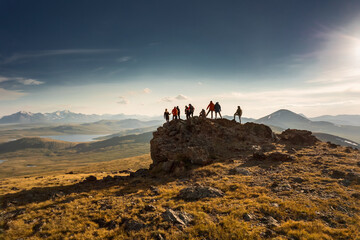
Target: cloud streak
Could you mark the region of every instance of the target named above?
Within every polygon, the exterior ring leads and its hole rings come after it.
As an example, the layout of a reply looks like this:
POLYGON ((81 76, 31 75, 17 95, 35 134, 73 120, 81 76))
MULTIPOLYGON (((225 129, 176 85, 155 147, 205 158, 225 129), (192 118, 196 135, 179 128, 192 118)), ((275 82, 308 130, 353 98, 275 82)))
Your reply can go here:
POLYGON ((5 82, 15 81, 16 82, 25 85, 39 85, 44 84, 44 82, 37 80, 29 78, 17 77, 6 77, 0 76, 0 83, 5 82))
POLYGON ((54 56, 64 55, 85 54, 99 54, 113 52, 122 51, 119 49, 59 49, 57 50, 48 50, 35 52, 27 53, 16 53, 4 59, 1 63, 2 64, 7 64, 15 62, 21 60, 36 58, 54 56))

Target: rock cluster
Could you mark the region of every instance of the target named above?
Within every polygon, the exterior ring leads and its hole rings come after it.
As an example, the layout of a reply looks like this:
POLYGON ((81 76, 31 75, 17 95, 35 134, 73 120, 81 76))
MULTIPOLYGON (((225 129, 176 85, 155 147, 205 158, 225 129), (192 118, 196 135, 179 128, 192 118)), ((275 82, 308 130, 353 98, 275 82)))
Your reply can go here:
POLYGON ((181 199, 188 201, 194 201, 199 200, 204 198, 223 197, 224 195, 224 193, 220 190, 216 188, 205 186, 200 185, 196 185, 194 186, 188 187, 181 190, 179 193, 178 197, 181 199))
POLYGON ((191 165, 203 165, 211 163, 218 159, 225 159, 238 156, 253 151, 252 147, 253 145, 265 147, 271 145, 272 142, 276 141, 277 137, 267 125, 252 123, 241 124, 225 119, 212 120, 195 117, 187 121, 181 120, 175 120, 165 124, 157 129, 153 134, 153 138, 150 143, 151 145, 151 155, 153 162, 150 168, 154 171, 175 172, 182 172, 191 165))

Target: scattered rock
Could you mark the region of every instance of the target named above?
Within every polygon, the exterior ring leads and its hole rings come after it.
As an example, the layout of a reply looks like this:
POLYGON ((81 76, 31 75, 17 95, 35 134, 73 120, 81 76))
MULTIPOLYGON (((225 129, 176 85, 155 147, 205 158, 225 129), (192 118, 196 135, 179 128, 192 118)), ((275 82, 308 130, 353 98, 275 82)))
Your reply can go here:
POLYGON ((275 192, 290 191, 292 188, 290 184, 286 182, 282 182, 280 183, 274 182, 271 186, 271 187, 273 190, 275 192))
POLYGON ((150 212, 156 211, 156 207, 152 205, 146 205, 144 209, 145 211, 150 212))
POLYGON ((109 230, 115 229, 118 225, 115 221, 111 220, 107 222, 105 219, 101 218, 92 220, 94 222, 98 224, 99 228, 107 228, 109 230))
POLYGON ((124 229, 127 231, 138 231, 146 227, 146 224, 143 223, 139 221, 136 221, 132 219, 125 219, 123 222, 124 225, 124 229))
POLYGON ((102 204, 99 209, 102 210, 112 209, 114 207, 112 205, 108 204, 102 204))
POLYGON ((271 238, 277 235, 276 232, 270 229, 266 228, 264 232, 261 233, 261 236, 265 238, 271 238))
POLYGON ((333 170, 331 176, 333 178, 339 179, 340 178, 345 178, 346 174, 345 172, 337 170, 333 170))
POLYGON ((327 144, 329 148, 336 148, 340 145, 334 144, 332 143, 328 141, 327 144))
POLYGON ((360 199, 360 193, 353 193, 351 196, 357 199, 360 199))
POLYGON ((299 177, 292 177, 291 180, 292 182, 299 183, 303 183, 305 180, 303 178, 299 177))
POLYGON ((250 213, 244 213, 243 216, 242 216, 245 221, 250 221, 255 219, 255 215, 254 215, 250 213))
POLYGON ((270 207, 271 206, 278 208, 279 208, 279 204, 277 203, 270 203, 270 207))
POLYGON ((279 222, 271 216, 266 216, 268 217, 263 217, 261 220, 261 222, 265 224, 269 227, 271 228, 276 227, 280 226, 279 225, 279 222))
POLYGON ((352 172, 348 173, 347 172, 346 179, 348 179, 350 181, 355 183, 356 184, 360 184, 360 173, 352 172))
POLYGON ((273 153, 272 153, 268 155, 267 155, 266 159, 272 161, 279 161, 283 162, 287 161, 291 161, 295 160, 293 156, 286 154, 284 154, 279 152, 275 152, 273 153))
POLYGON ((15 210, 8 212, 4 213, 6 214, 0 215, 3 220, 7 221, 11 219, 15 219, 18 216, 23 214, 24 212, 25 214, 25 209, 19 209, 15 210))
POLYGON ((352 152, 352 148, 350 147, 345 147, 347 148, 343 151, 347 153, 351 153, 352 152))
POLYGON ((117 173, 122 174, 129 174, 133 172, 134 171, 128 170, 121 170, 117 173))
POLYGON ((74 172, 72 171, 68 172, 65 174, 74 174, 74 172))
POLYGON ((175 225, 178 224, 183 226, 187 226, 193 219, 191 215, 185 212, 175 211, 171 209, 167 209, 162 215, 163 219, 175 225))
POLYGON ((93 175, 86 177, 86 179, 82 182, 93 182, 97 180, 98 179, 94 176, 93 175))
POLYGON ((106 227, 109 231, 110 230, 117 228, 118 225, 115 221, 111 220, 110 221, 106 223, 106 227))
POLYGON ((211 187, 199 185, 195 185, 195 186, 188 187, 181 190, 179 193, 178 197, 184 200, 189 201, 195 201, 204 198, 222 197, 225 195, 224 194, 221 190, 211 187))
POLYGON ((229 174, 234 175, 238 175, 236 174, 247 176, 251 175, 251 174, 247 169, 239 167, 235 167, 235 168, 229 170, 229 174))
POLYGON ((278 152, 274 152, 269 154, 259 153, 253 153, 252 157, 251 158, 252 160, 265 161, 279 161, 281 162, 292 161, 296 159, 292 156, 291 155, 278 152))
POLYGON ((20 190, 20 189, 16 187, 12 187, 11 190, 16 191, 20 190))
POLYGON ((148 169, 139 169, 135 172, 131 172, 130 175, 130 177, 146 177, 148 175, 149 171, 148 169))
POLYGON ((160 195, 160 191, 157 187, 153 186, 150 186, 150 190, 153 194, 154 195, 160 195))
POLYGON ((43 227, 44 223, 43 221, 40 221, 34 225, 32 229, 34 233, 36 233, 42 230, 42 225, 43 227))
POLYGON ((255 160, 260 160, 261 161, 262 160, 266 160, 266 156, 267 157, 264 153, 260 153, 257 152, 253 153, 252 159, 255 160))

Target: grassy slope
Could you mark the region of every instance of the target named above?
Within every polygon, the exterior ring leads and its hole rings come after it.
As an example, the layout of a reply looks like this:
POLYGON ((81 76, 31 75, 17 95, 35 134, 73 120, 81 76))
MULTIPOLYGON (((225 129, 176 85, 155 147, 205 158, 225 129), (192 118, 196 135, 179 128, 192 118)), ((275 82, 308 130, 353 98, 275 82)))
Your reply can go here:
POLYGON ((15 176, 32 175, 45 174, 54 171, 64 171, 73 167, 86 166, 90 163, 99 162, 104 162, 124 158, 142 155, 148 153, 150 148, 149 140, 153 133, 144 133, 146 134, 123 136, 125 137, 117 137, 100 142, 80 144, 75 146, 71 143, 35 138, 27 138, 18 140, 19 144, 14 144, 14 142, 7 143, 0 145, 0 151, 3 147, 4 152, 7 149, 14 150, 19 149, 16 151, 0 153, 0 160, 7 160, 0 164, 0 178, 15 176), (9 148, 9 144, 17 149, 9 148), (65 148, 65 146, 71 146, 71 148, 65 148), (44 148, 35 148, 42 146, 44 148), (57 147, 52 148, 53 145, 57 147))
MULTIPOLYGON (((358 164, 360 152, 342 147, 331 149, 324 143, 319 143, 316 147, 300 149, 293 155, 296 160, 292 162, 256 162, 243 159, 221 162, 191 170, 181 178, 166 176, 128 178, 124 180, 102 181, 86 184, 76 184, 87 176, 85 172, 101 178, 106 175, 112 175, 122 167, 121 163, 91 165, 89 168, 73 169, 78 174, 66 175, 60 173, 41 178, 33 177, 25 179, 13 177, 2 180, 1 185, 2 202, 6 203, 2 213, 14 213, 5 215, 8 220, 0 222, 7 231, 2 233, 5 239, 27 238, 32 239, 46 238, 53 239, 152 239, 160 234, 167 239, 263 239, 264 232, 270 232, 277 239, 360 239, 360 200, 353 197, 354 192, 360 194, 360 185, 353 183, 348 186, 341 185, 342 179, 334 179, 330 173, 334 170, 360 172, 358 164), (195 183, 199 183, 218 188, 225 192, 225 196, 221 198, 213 198, 190 202, 186 202, 176 197, 180 190, 195 183), (183 230, 167 222, 160 216, 167 208, 180 209, 194 216, 194 222, 183 230), (139 231, 126 231, 121 223, 126 217, 146 224, 146 228, 139 231), (251 176, 230 175, 229 170, 238 166, 247 169, 251 176), (279 222, 279 226, 271 227, 271 232, 261 219, 270 215, 279 222), (117 226, 113 229, 102 228, 96 223, 98 219, 115 222, 117 226), (288 183, 292 188, 278 191, 272 186, 288 183), (242 218, 245 213, 253 214, 254 218, 248 222, 242 218), (160 195, 151 194, 150 186, 158 187, 160 195), (145 211, 144 207, 149 204, 155 206, 155 211, 145 211), (304 183, 296 183, 295 177, 304 179, 304 183), (11 190, 14 186, 20 190, 11 190)), ((128 159, 128 162, 149 163, 149 155, 138 158, 128 159)), ((281 145, 277 145, 277 151, 286 151, 281 145)))

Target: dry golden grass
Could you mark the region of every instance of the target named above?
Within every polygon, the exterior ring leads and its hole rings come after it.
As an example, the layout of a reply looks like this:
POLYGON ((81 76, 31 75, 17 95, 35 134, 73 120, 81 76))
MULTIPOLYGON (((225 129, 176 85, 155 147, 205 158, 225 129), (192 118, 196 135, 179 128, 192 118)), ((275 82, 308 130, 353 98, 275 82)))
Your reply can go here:
MULTIPOLYGON (((3 204, 1 226, 3 226, 2 238, 11 239, 158 239, 159 235, 166 239, 263 239, 267 236, 274 239, 360 239, 360 200, 353 195, 360 192, 359 182, 344 184, 343 179, 330 176, 334 169, 347 173, 360 173, 359 160, 359 152, 347 150, 343 147, 331 149, 324 143, 320 143, 315 147, 299 149, 293 155, 297 160, 288 162, 271 162, 247 161, 244 157, 230 161, 215 163, 204 167, 194 168, 179 178, 163 175, 127 178, 122 180, 98 181, 82 184, 78 182, 91 174, 100 179, 108 175, 119 176, 113 172, 121 169, 117 161, 93 164, 88 167, 72 168, 75 174, 58 173, 37 178, 33 177, 24 179, 15 177, 2 180, 0 196, 3 204), (180 190, 196 183, 217 188, 225 193, 224 197, 210 198, 189 202, 176 198, 180 190), (165 221, 161 215, 167 208, 182 210, 192 215, 194 219, 187 227, 182 228, 165 221), (124 222, 127 218, 143 223, 146 227, 136 231, 126 230, 124 222), (229 170, 239 166, 251 172, 249 176, 229 174, 229 170), (263 219, 270 216, 277 220, 277 226, 269 226, 263 219), (98 219, 106 223, 111 221, 115 224, 114 228, 102 226, 98 219), (289 183, 290 189, 279 189, 275 187, 289 183), (152 194, 151 186, 157 187, 160 195, 152 194), (155 211, 144 210, 149 203, 155 207, 155 211), (254 218, 245 222, 244 214, 251 214, 254 218), (303 183, 296 182, 293 178, 301 178, 303 183), (20 190, 10 190, 15 186, 20 190)), ((134 169, 148 165, 150 161, 149 154, 140 157, 129 158, 127 165, 134 169)), ((276 151, 286 152, 285 146, 277 145, 276 151)))

